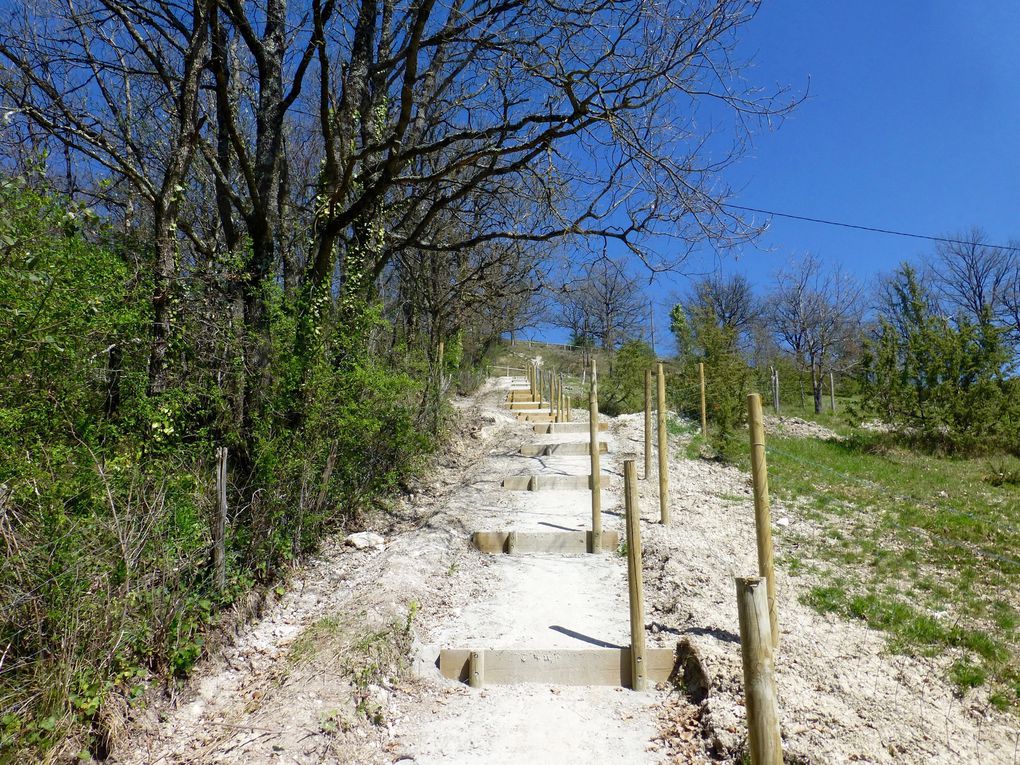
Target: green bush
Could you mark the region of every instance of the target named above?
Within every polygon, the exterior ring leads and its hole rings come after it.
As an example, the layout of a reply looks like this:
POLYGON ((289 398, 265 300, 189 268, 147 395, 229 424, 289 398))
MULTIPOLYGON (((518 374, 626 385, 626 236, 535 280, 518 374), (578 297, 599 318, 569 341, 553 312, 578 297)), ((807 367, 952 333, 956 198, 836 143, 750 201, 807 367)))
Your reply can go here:
POLYGON ((904 265, 897 271, 891 283, 892 303, 881 316, 878 337, 867 344, 862 367, 862 413, 877 416, 897 428, 902 435, 955 450, 1020 449, 1020 383, 1008 376, 1010 357, 1003 331, 987 318, 976 323, 962 317, 954 320, 939 311, 910 266, 904 265))
POLYGON ((746 421, 746 397, 755 387, 755 374, 738 348, 737 334, 733 329, 718 325, 706 311, 696 310, 687 311, 678 304, 671 313, 671 328, 677 339, 679 355, 673 379, 668 389, 669 405, 676 411, 696 421, 700 419, 700 381, 698 363, 704 363, 707 419, 710 431, 725 438, 746 421))
POLYGON ((184 307, 233 299, 215 280, 194 280, 181 287, 172 387, 157 396, 147 394, 151 285, 137 266, 137 244, 119 241, 93 216, 23 182, 0 182, 0 563, 0 762, 36 760, 66 737, 98 755, 106 747, 105 708, 112 696, 131 697, 150 679, 184 676, 204 653, 205 636, 222 606, 256 583, 271 583, 283 563, 314 548, 323 534, 351 524, 414 469, 433 441, 420 428, 422 356, 398 349, 390 354, 374 351, 370 337, 383 332, 377 306, 361 303, 325 308, 316 347, 300 355, 295 317, 278 285, 266 285, 270 309, 265 384, 247 397, 238 382, 249 349, 232 326, 207 325, 203 311, 184 307), (210 568, 215 446, 230 447, 228 586, 224 593, 212 587, 210 568), (252 440, 239 437, 237 409, 244 401, 252 440))
POLYGON ((599 380, 599 410, 608 416, 644 411, 644 380, 646 370, 652 369, 655 364, 655 354, 645 342, 635 340, 623 344, 614 357, 610 371, 599 380))

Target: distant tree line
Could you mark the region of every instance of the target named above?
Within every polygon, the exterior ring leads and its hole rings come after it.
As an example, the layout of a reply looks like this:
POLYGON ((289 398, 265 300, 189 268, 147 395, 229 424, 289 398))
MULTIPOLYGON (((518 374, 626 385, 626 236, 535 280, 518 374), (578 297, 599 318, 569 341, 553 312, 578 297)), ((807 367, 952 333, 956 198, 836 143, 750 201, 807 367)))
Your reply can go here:
MULTIPOLYGON (((1020 450, 1020 310, 1020 246, 990 247, 984 232, 974 229, 939 242, 932 256, 915 265, 906 262, 869 286, 817 255, 806 255, 780 269, 769 284, 754 286, 743 274, 713 274, 693 279, 685 296, 670 311, 670 329, 677 342, 675 401, 684 412, 696 413, 696 365, 705 363, 712 421, 726 432, 744 420, 744 395, 755 388, 768 396, 773 369, 779 372, 782 400, 798 397, 803 408, 807 389, 815 414, 822 414, 831 374, 838 378, 842 394, 853 394, 845 412, 851 419, 876 418, 905 435, 949 448, 1020 450)), ((574 335, 607 348, 620 348, 623 358, 643 356, 630 345, 648 341, 647 305, 639 281, 611 261, 589 272, 575 288, 559 296, 558 321, 574 335)), ((642 404, 633 391, 615 395, 632 409, 642 404)), ((640 374, 627 372, 633 379, 629 389, 640 384, 640 374)))

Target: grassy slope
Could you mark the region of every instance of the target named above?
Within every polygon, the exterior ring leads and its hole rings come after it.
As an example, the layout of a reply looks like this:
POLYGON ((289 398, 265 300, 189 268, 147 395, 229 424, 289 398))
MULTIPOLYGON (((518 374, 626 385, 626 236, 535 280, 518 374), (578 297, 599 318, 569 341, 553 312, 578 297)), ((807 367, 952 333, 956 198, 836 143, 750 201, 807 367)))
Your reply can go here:
MULTIPOLYGON (((1020 575, 1020 491, 1010 480, 1020 475, 1020 461, 1013 457, 949 458, 924 454, 896 446, 888 436, 856 432, 841 442, 804 438, 771 438, 768 445, 770 485, 775 496, 796 502, 795 515, 807 518, 820 534, 797 531, 798 524, 785 532, 785 566, 793 575, 807 571, 820 579, 806 600, 818 610, 864 620, 888 633, 894 651, 933 655, 949 651, 954 659, 950 675, 961 689, 987 685, 992 704, 1020 711, 1020 608, 1014 589, 1020 575)), ((734 440, 731 458, 748 468, 746 450, 734 440)), ((825 424, 835 424, 830 416, 815 419, 825 424)))

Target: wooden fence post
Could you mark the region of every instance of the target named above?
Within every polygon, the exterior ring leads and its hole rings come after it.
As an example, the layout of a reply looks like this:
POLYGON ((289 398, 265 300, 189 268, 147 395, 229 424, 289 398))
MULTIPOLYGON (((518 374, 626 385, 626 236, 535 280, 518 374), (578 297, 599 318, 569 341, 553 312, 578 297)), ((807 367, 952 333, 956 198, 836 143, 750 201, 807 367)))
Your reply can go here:
POLYGON ((831 370, 829 373, 830 391, 830 404, 831 412, 835 414, 836 408, 835 396, 834 375, 831 370))
POLYGON ((782 765, 783 760, 774 672, 775 668, 774 646, 770 638, 769 613, 765 595, 765 582, 759 578, 738 578, 736 580, 737 601, 744 681, 744 692, 751 765, 782 765))
POLYGON ((640 508, 638 502, 637 477, 635 460, 624 460, 626 531, 631 637, 632 690, 645 691, 647 684, 645 662, 645 636, 643 590, 642 557, 640 534, 640 508))
POLYGON ((224 446, 218 448, 216 453, 217 461, 216 492, 217 500, 216 513, 212 531, 213 545, 213 563, 214 585, 217 590, 222 592, 226 587, 226 574, 225 541, 227 513, 227 498, 228 448, 224 446))
POLYGON ((482 688, 484 685, 484 654, 480 651, 471 651, 469 655, 468 677, 469 686, 473 688, 482 688))
POLYGON ((707 420, 706 397, 705 375, 703 362, 699 362, 700 405, 701 431, 703 438, 707 438, 707 420))
POLYGON ((551 369, 549 373, 548 388, 549 398, 548 403, 550 416, 554 414, 555 388, 555 374, 551 369))
POLYGON ((644 469, 643 478, 647 480, 651 470, 652 452, 651 435, 652 425, 651 419, 652 403, 652 393, 651 370, 645 370, 644 391, 644 469))
POLYGON ((668 489, 668 446, 666 426, 665 381, 663 366, 661 362, 657 366, 657 420, 658 442, 658 467, 660 510, 661 524, 668 524, 670 520, 668 489))
POLYGON ((592 382, 589 392, 589 411, 591 490, 592 525, 591 548, 592 553, 602 552, 601 486, 599 439, 599 417, 597 383, 593 371, 592 382))
POLYGON ((568 395, 566 398, 566 419, 568 422, 572 421, 572 397, 568 395))
POLYGON ((773 645, 778 648, 779 633, 778 628, 770 510, 764 428, 760 395, 753 393, 747 396, 750 440, 756 535, 759 575, 765 579, 767 584, 768 607, 773 645))

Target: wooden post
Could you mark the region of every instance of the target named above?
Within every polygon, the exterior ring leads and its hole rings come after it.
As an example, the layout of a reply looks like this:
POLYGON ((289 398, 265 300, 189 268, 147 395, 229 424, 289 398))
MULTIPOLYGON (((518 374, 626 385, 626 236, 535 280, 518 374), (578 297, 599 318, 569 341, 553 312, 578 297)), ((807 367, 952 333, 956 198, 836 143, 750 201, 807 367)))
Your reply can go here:
POLYGON ((768 610, 770 620, 773 646, 777 648, 779 637, 776 602, 776 594, 771 533, 771 524, 764 428, 760 395, 753 393, 747 396, 749 424, 756 535, 759 575, 767 580, 768 610))
POLYGON ((832 371, 829 372, 830 392, 830 404, 831 412, 835 413, 836 409, 834 379, 834 375, 832 371))
POLYGON ((484 685, 484 654, 480 651, 471 651, 469 655, 468 678, 469 686, 473 688, 482 688, 484 685))
POLYGON ((652 393, 651 370, 646 370, 644 384, 644 479, 647 480, 651 470, 652 452, 651 434, 652 426, 651 420, 652 402, 652 393))
POLYGON ((572 421, 572 397, 568 395, 566 397, 566 421, 572 421))
POLYGON ((737 600, 744 682, 744 692, 751 765, 782 765, 783 760, 774 672, 775 668, 774 646, 770 638, 769 612, 766 600, 766 583, 760 578, 738 578, 736 580, 737 600))
POLYGON ((215 518, 212 531, 213 549, 213 571, 214 585, 217 590, 222 592, 226 587, 226 574, 225 541, 227 514, 227 492, 228 450, 226 446, 217 448, 217 464, 216 487, 217 504, 215 518))
MULTIPOLYGON (((439 386, 439 395, 441 397, 444 386, 444 368, 445 344, 443 340, 439 340, 437 353, 438 353, 437 363, 439 386)), ((509 368, 507 372, 507 377, 509 377, 509 368)))
POLYGON ((640 510, 638 502, 637 473, 634 460, 624 460, 626 530, 631 638, 632 690, 643 691, 647 688, 645 662, 645 636, 643 592, 642 557, 640 535, 640 510))
POLYGON ((559 379, 559 398, 558 396, 559 421, 565 421, 569 419, 566 415, 565 397, 562 373, 559 379))
POLYGON ((548 402, 550 415, 554 414, 555 381, 555 375, 551 370, 548 375, 548 391, 549 397, 548 402))
POLYGON ((704 362, 699 362, 700 404, 701 430, 702 436, 707 439, 707 420, 706 397, 706 392, 704 366, 704 362))
POLYGON ((600 453, 599 448, 599 418, 597 384, 593 373, 593 381, 589 393, 590 456, 591 478, 592 541, 591 546, 591 553, 600 553, 602 549, 601 489, 600 453))
POLYGON ((668 447, 666 427, 665 380, 663 366, 661 362, 657 366, 657 421, 658 443, 658 457, 660 516, 662 524, 668 524, 670 520, 670 512, 668 502, 668 447))

